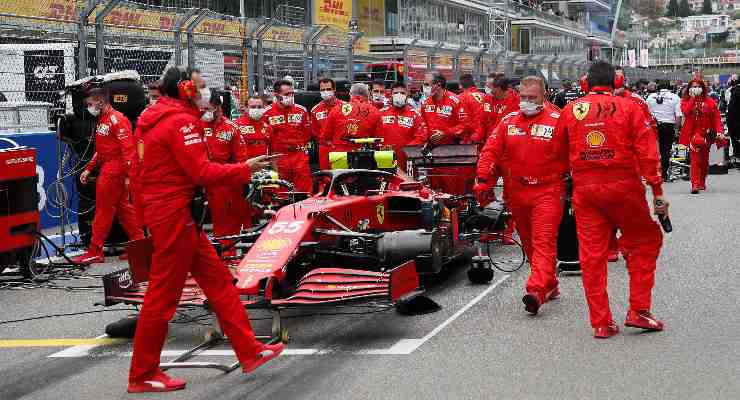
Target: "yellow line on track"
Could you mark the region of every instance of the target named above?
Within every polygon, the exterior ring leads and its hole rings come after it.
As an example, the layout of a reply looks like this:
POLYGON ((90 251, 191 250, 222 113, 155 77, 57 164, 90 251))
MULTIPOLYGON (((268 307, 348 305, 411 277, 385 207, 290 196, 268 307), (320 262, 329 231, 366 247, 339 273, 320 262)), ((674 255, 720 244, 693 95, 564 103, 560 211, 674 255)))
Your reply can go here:
POLYGON ((12 339, 8 340, 0 339, 0 348, 11 348, 34 347, 60 347, 84 345, 100 346, 101 345, 113 345, 127 342, 127 339, 101 338, 92 338, 90 339, 12 339))

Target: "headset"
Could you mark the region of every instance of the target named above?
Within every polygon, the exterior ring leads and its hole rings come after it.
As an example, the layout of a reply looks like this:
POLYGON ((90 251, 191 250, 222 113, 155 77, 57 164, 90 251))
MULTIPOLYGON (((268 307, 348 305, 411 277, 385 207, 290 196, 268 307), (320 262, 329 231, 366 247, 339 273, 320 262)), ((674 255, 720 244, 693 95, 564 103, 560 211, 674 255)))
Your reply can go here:
MULTIPOLYGON (((613 85, 614 89, 620 89, 625 87, 626 79, 623 74, 616 74, 614 80, 613 85)), ((590 86, 588 80, 588 75, 584 75, 580 78, 579 82, 581 90, 585 93, 588 93, 590 90, 590 86)))

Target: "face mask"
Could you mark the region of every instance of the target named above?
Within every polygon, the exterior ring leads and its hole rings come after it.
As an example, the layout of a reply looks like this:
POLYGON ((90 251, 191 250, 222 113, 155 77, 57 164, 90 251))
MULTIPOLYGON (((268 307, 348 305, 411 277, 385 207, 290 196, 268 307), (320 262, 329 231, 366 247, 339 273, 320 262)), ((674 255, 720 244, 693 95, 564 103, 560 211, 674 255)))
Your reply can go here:
POLYGON ((699 87, 691 87, 689 90, 689 95, 693 97, 696 97, 701 95, 703 91, 703 89, 699 87))
POLYGON ((323 90, 325 91, 321 91, 320 93, 322 100, 328 100, 334 97, 335 93, 333 90, 323 90))
POLYGON ((392 95, 392 99, 393 103, 394 106, 400 108, 406 105, 407 101, 407 97, 405 94, 397 93, 392 95))
POLYGON ((381 94, 377 94, 377 93, 372 95, 372 101, 378 103, 383 102, 384 98, 385 97, 381 94))
POLYGON ((258 108, 256 109, 249 109, 248 112, 250 118, 254 120, 260 120, 264 113, 264 109, 262 108, 258 108))
POLYGON ((213 111, 207 111, 205 112, 204 112, 201 118, 203 121, 208 122, 212 122, 215 118, 215 116, 213 111))
POLYGON ((431 95, 432 91, 431 86, 424 85, 422 89, 423 93, 424 96, 428 97, 431 95))
POLYGON ((294 103, 294 97, 292 96, 282 96, 281 100, 281 104, 286 107, 289 107, 293 105, 294 103))
POLYGON ((201 98, 207 101, 209 101, 211 96, 211 92, 209 88, 205 87, 207 88, 203 88, 199 89, 199 91, 201 98))
POLYGON ((97 106, 88 106, 87 109, 89 113, 95 117, 99 116, 101 111, 97 106))
POLYGON ((491 95, 493 94, 493 90, 490 87, 486 86, 484 90, 487 95, 491 95))
POLYGON ((543 105, 541 105, 534 103, 526 101, 521 101, 520 104, 520 109, 524 115, 529 116, 533 116, 540 113, 543 109, 543 105))

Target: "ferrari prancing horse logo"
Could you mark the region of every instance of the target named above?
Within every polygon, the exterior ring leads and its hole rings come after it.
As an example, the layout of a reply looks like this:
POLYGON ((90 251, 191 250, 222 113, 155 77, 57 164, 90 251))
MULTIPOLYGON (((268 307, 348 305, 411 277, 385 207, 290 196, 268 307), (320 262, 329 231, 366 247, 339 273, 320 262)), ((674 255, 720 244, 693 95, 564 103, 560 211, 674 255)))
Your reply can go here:
POLYGON ((381 224, 382 225, 384 223, 385 213, 384 205, 381 204, 376 206, 376 214, 379 224, 381 224))
POLYGON ((586 102, 582 102, 584 103, 579 103, 574 106, 573 109, 573 113, 574 115, 577 120, 582 121, 588 115, 590 108, 590 103, 586 102))

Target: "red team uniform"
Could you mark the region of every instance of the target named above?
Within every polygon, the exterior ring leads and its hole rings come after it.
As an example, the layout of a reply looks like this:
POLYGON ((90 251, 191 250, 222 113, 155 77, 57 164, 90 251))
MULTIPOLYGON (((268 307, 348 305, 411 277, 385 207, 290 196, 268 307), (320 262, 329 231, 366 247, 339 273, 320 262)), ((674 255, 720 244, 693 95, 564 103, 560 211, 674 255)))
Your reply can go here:
POLYGON ((477 173, 479 183, 493 187, 498 179, 498 170, 503 176, 505 190, 507 194, 507 206, 510 210, 531 267, 531 273, 526 285, 526 292, 538 297, 538 303, 542 304, 559 295, 556 273, 557 243, 558 230, 562 218, 565 189, 564 179, 568 169, 567 149, 556 133, 556 126, 561 113, 553 106, 546 102, 544 109, 536 115, 530 117, 520 113, 512 113, 502 119, 488 139, 481 153, 477 173))
POLYGON ((428 132, 426 124, 420 113, 408 104, 400 108, 391 105, 381 110, 380 117, 382 126, 381 130, 384 144, 392 147, 396 156, 399 168, 403 171, 407 171, 405 152, 402 150, 404 146, 421 145, 425 143, 428 139, 428 132))
POLYGON ((319 148, 319 166, 320 170, 330 170, 331 166, 329 160, 329 154, 332 150, 328 138, 323 137, 322 132, 326 131, 326 123, 330 113, 335 108, 347 103, 343 101, 335 98, 333 106, 329 106, 326 101, 322 101, 311 109, 311 127, 314 137, 318 138, 319 148))
POLYGON ((119 220, 130 240, 138 240, 143 238, 142 226, 129 196, 129 184, 136 181, 135 167, 138 163, 134 141, 129 120, 120 111, 112 110, 101 115, 96 128, 95 137, 96 152, 84 169, 88 171, 99 170, 96 185, 96 204, 94 220, 92 226, 92 237, 88 252, 92 254, 102 256, 102 250, 115 216, 119 220))
POLYGON ((270 142, 270 149, 272 154, 283 154, 283 157, 278 158, 276 163, 280 178, 292 182, 295 186, 296 191, 305 192, 311 192, 312 181, 307 150, 308 143, 312 136, 309 114, 303 106, 299 105, 284 106, 278 103, 274 103, 266 109, 263 119, 265 121, 270 142))
POLYGON ((616 228, 622 233, 620 241, 627 254, 626 262, 630 277, 629 303, 631 311, 649 311, 657 261, 662 243, 662 234, 657 223, 652 219, 641 177, 651 186, 655 195, 662 195, 662 182, 656 134, 638 106, 633 101, 612 95, 611 88, 595 88, 588 95, 570 103, 562 111, 556 135, 569 144, 570 164, 574 188, 573 199, 584 287, 592 326, 596 332, 614 326, 606 288, 609 242, 616 228))

